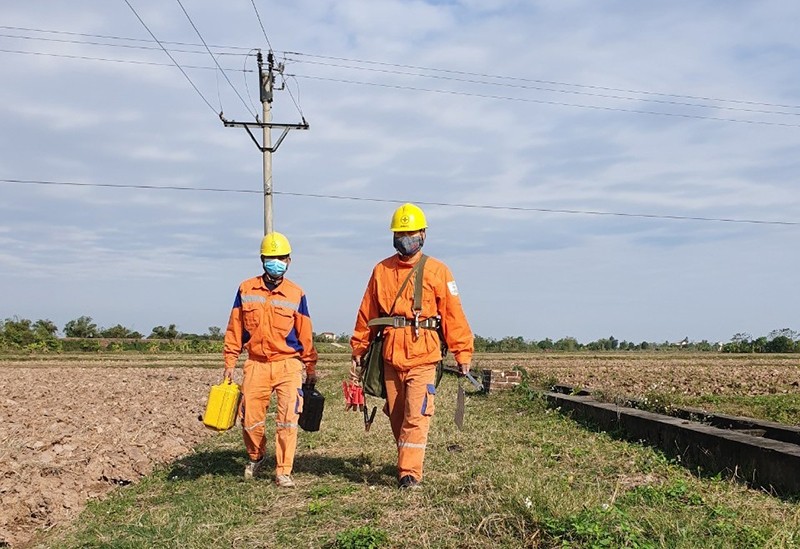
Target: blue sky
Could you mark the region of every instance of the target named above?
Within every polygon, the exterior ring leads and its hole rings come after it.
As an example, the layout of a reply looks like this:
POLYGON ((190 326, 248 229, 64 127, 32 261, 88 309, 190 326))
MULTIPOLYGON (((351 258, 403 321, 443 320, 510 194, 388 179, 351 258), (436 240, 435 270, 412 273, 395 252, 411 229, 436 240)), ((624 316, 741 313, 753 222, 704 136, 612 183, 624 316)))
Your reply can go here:
MULTIPOLYGON (((291 132, 273 157, 275 228, 289 236, 295 251, 288 276, 305 287, 316 331, 349 332, 372 265, 392 253, 389 217, 400 201, 422 202, 430 223, 426 252, 445 261, 454 272, 473 331, 485 337, 576 338, 582 343, 609 336, 631 341, 727 341, 738 331, 760 336, 781 328, 797 329, 800 213, 797 177, 800 160, 800 77, 798 70, 800 5, 788 2, 633 2, 462 0, 453 2, 322 0, 263 2, 255 3, 277 60, 284 63, 286 90, 275 92, 273 122, 297 123, 305 116, 311 130, 291 132)), ((259 273, 258 246, 263 231, 262 156, 243 129, 223 127, 216 113, 222 110, 228 119, 251 120, 259 108, 253 48, 269 49, 251 0, 225 2, 128 0, 141 18, 187 73, 190 84, 124 1, 6 3, 0 35, 4 75, 0 93, 0 317, 47 318, 59 325, 85 314, 105 328, 118 323, 147 334, 153 326, 175 323, 180 331, 199 333, 225 324, 239 281, 259 273), (223 192, 113 188, 106 185, 214 188, 223 192), (225 71, 217 71, 192 22, 225 71), (81 183, 90 186, 46 185, 32 182, 81 183)))

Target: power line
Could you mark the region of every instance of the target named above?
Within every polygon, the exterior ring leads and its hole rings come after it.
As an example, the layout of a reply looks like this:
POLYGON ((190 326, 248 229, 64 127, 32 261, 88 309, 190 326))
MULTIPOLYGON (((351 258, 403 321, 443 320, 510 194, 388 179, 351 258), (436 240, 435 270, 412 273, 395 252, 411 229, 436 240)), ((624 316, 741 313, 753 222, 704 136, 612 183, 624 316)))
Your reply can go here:
MULTIPOLYGON (((57 34, 95 38, 130 41, 135 42, 144 42, 151 43, 153 40, 139 38, 123 37, 112 35, 107 35, 54 30, 12 26, 0 25, 0 29, 34 32, 53 34, 57 34)), ((174 45, 200 47, 202 44, 173 41, 167 41, 165 40, 160 43, 174 45)), ((213 45, 209 45, 214 48, 250 51, 251 48, 236 46, 213 45)))
POLYGON ((710 109, 727 110, 764 114, 795 116, 800 116, 800 112, 775 111, 740 107, 729 107, 717 105, 708 105, 669 100, 633 97, 572 90, 563 90, 523 84, 513 84, 448 76, 434 75, 396 70, 356 66, 286 58, 293 62, 348 69, 375 72, 398 75, 409 76, 492 86, 577 95, 620 100, 643 102, 649 102, 668 105, 693 107, 710 109))
POLYGON ((262 31, 269 48, 269 51, 272 52, 273 50, 272 46, 264 26, 259 12, 255 2, 255 0, 251 0, 257 19, 262 31))
MULTIPOLYGON (((12 35, 8 34, 0 34, 1 38, 9 38, 32 41, 39 41, 61 43, 119 48, 153 51, 161 51, 161 48, 152 46, 128 44, 120 44, 82 40, 37 37, 12 35)), ((207 50, 194 50, 170 48, 170 52, 177 53, 200 54, 205 55, 207 50)), ((246 56, 246 53, 218 52, 215 55, 240 56, 246 56)))
POLYGON ((217 114, 216 110, 200 91, 185 71, 164 46, 160 42, 142 19, 128 0, 124 0, 136 17, 155 41, 159 44, 163 50, 169 57, 184 76, 197 93, 213 112, 217 114))
POLYGON ((726 102, 782 108, 800 109, 800 105, 792 105, 724 98, 678 94, 620 88, 545 80, 465 71, 376 61, 313 54, 290 51, 283 51, 283 55, 295 55, 340 61, 351 62, 373 65, 403 68, 468 76, 474 76, 504 80, 539 83, 553 85, 567 86, 608 91, 689 99, 722 102, 726 102))
MULTIPOLYGON (((0 49, 0 53, 8 53, 30 55, 71 59, 110 62, 125 64, 153 66, 160 66, 175 67, 174 63, 167 63, 105 58, 77 55, 48 53, 42 52, 35 52, 16 50, 0 49)), ((183 65, 184 68, 191 69, 211 70, 218 71, 217 67, 189 65, 183 65)), ((228 71, 243 72, 253 72, 252 70, 232 69, 227 69, 228 71)))
POLYGON ((755 120, 735 119, 698 115, 631 109, 593 105, 587 105, 538 99, 514 97, 490 94, 484 94, 400 85, 332 78, 308 75, 292 74, 295 78, 302 78, 340 83, 381 87, 402 90, 418 91, 451 95, 496 99, 559 106, 573 107, 597 110, 621 112, 704 120, 788 127, 800 127, 800 124, 796 124, 755 120))
MULTIPOLYGON (((716 222, 765 225, 798 226, 800 222, 728 218, 721 218, 677 215, 615 212, 588 210, 545 208, 514 206, 499 206, 474 204, 422 201, 415 201, 416 204, 433 206, 452 207, 483 210, 529 212, 582 215, 607 216, 688 221, 716 222)), ((211 187, 167 186, 136 184, 116 184, 12 179, 0 179, 2 183, 57 186, 96 187, 127 189, 163 190, 205 192, 256 194, 263 194, 262 190, 215 188, 211 187)), ((290 192, 284 191, 273 191, 274 194, 297 197, 402 204, 408 200, 374 198, 327 194, 290 192)))
POLYGON ((255 113, 249 107, 237 89, 232 83, 225 72, 219 64, 216 58, 206 43, 204 39, 180 0, 176 0, 188 20, 208 52, 214 61, 215 64, 222 73, 224 77, 239 98, 241 102, 249 113, 255 117, 255 113))
MULTIPOLYGON (((511 81, 536 83, 626 93, 707 101, 722 102, 778 108, 800 109, 800 105, 796 105, 746 100, 661 92, 565 82, 542 79, 537 79, 449 69, 360 59, 317 54, 285 50, 278 52, 285 56, 290 55, 379 66, 391 67, 458 75, 511 81)), ((151 42, 151 40, 110 35, 86 33, 4 25, 0 25, 0 29, 87 37, 138 42, 151 42)), ((251 51, 253 48, 212 44, 210 47, 224 49, 251 51)), ((164 44, 201 47, 200 44, 176 41, 160 41, 164 44)))

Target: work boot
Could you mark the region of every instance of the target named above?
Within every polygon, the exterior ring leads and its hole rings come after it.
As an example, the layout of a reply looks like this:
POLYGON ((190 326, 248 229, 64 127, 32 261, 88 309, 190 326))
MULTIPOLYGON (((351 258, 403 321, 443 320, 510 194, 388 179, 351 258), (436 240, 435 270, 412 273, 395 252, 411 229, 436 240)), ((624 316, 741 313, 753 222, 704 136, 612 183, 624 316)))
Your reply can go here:
POLYGON ((266 458, 266 455, 257 461, 249 461, 245 468, 244 472, 244 476, 245 480, 249 480, 257 476, 266 458))
POLYGON ((276 475, 276 479, 275 481, 277 486, 283 488, 294 488, 295 484, 293 480, 290 475, 276 475))
POLYGON ((409 489, 416 490, 421 488, 420 482, 415 478, 411 475, 405 475, 399 479, 399 489, 409 489))

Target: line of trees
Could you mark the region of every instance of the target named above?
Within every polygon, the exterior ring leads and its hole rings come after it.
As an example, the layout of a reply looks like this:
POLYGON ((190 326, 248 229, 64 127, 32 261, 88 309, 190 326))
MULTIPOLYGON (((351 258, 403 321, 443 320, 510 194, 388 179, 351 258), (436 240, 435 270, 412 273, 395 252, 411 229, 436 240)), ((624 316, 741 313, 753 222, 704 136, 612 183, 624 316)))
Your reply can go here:
POLYGON ((38 320, 34 322, 28 319, 8 318, 0 322, 0 350, 52 351, 56 352, 113 350, 114 351, 151 351, 222 352, 223 331, 218 327, 209 327, 205 334, 191 334, 178 331, 175 324, 154 327, 146 338, 140 333, 118 324, 108 328, 101 328, 88 316, 81 316, 66 323, 63 329, 64 338, 58 338, 58 328, 51 320, 38 320))
MULTIPOLYGON (((33 321, 14 317, 0 321, 0 350, 61 351, 95 351, 100 350, 221 352, 223 336, 221 328, 212 325, 204 334, 181 333, 174 324, 154 326, 147 336, 118 324, 107 328, 101 328, 88 316, 81 316, 66 323, 63 329, 64 338, 58 338, 58 327, 50 320, 33 321)), ((612 336, 587 343, 579 343, 575 337, 565 337, 554 341, 549 338, 538 340, 526 340, 520 336, 497 339, 475 335, 475 348, 476 352, 521 353, 561 351, 656 351, 680 349, 692 351, 735 353, 800 353, 800 334, 792 329, 785 328, 771 331, 768 335, 755 338, 744 332, 735 334, 728 343, 690 342, 687 338, 677 343, 666 341, 662 343, 621 341, 612 336)), ((341 333, 332 340, 343 345, 349 344, 350 334, 341 333)), ((321 343, 332 341, 327 337, 315 333, 314 340, 321 343)))

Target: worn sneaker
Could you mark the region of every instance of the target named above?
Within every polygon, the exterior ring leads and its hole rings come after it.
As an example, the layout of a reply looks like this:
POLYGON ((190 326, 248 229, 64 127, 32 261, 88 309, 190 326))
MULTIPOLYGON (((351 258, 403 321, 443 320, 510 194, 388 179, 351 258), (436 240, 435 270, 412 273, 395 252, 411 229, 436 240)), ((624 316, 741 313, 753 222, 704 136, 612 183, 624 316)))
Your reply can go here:
POLYGON ((244 479, 249 480, 257 476, 261 468, 265 461, 266 457, 265 455, 261 460, 255 461, 249 461, 245 468, 244 473, 244 479))
POLYGON ((415 490, 421 488, 420 482, 415 478, 411 475, 405 475, 399 479, 399 488, 404 489, 410 489, 415 490))
POLYGON ((276 478, 275 482, 278 487, 287 488, 294 488, 295 484, 293 480, 290 475, 276 475, 276 478))

